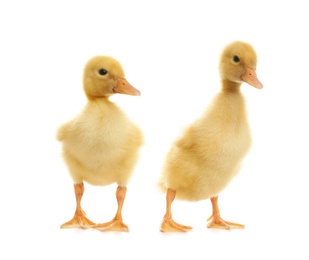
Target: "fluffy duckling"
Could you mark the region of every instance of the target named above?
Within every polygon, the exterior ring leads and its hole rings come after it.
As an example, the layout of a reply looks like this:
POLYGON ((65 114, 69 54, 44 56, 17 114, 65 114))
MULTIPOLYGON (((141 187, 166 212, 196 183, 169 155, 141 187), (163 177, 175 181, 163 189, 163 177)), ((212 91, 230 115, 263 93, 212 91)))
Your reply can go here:
POLYGON ((81 112, 72 120, 66 123, 59 128, 57 134, 58 141, 62 142, 63 153, 63 157, 73 180, 77 205, 75 214, 73 219, 62 225, 61 228, 96 228, 102 231, 128 231, 128 227, 123 223, 121 212, 126 193, 126 188, 138 158, 138 151, 143 142, 143 137, 141 132, 137 126, 129 120, 123 111, 115 104, 109 100, 109 97, 116 93, 120 93, 139 96, 140 92, 131 85, 127 81, 121 64, 112 57, 104 56, 96 56, 89 60, 84 69, 83 82, 83 88, 88 100, 87 104, 81 112), (84 181, 92 185, 105 186, 116 182, 118 186, 116 193, 118 208, 115 218, 110 222, 102 224, 95 224, 86 217, 84 212, 81 207, 81 200, 84 190, 84 181))
POLYGON ((176 141, 167 155, 163 168, 159 184, 162 190, 166 192, 167 209, 161 225, 161 232, 189 231, 193 227, 180 225, 172 220, 171 205, 175 197, 180 200, 197 201, 210 198, 214 214, 207 221, 212 220, 207 224, 208 228, 243 228, 243 225, 224 221, 220 216, 218 205, 218 194, 226 187, 239 171, 243 159, 249 150, 251 143, 251 136, 246 113, 245 100, 240 91, 241 84, 245 82, 259 89, 263 88, 256 75, 257 56, 252 46, 244 42, 236 41, 226 46, 221 55, 219 70, 222 84, 221 91, 216 95, 207 111, 199 119, 186 129, 181 137, 176 141))

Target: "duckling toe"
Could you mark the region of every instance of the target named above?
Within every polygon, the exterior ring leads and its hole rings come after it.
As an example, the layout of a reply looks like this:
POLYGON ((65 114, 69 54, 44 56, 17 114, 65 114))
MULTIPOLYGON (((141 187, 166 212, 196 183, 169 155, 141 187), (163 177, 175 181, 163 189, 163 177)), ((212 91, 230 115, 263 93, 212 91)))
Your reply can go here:
POLYGON ((115 218, 111 221, 106 223, 97 224, 91 227, 103 232, 106 231, 114 231, 125 232, 129 232, 129 227, 123 223, 122 219, 119 219, 115 218))
POLYGON ((229 222, 224 220, 220 217, 216 218, 212 216, 206 220, 209 221, 211 218, 211 220, 207 225, 208 228, 223 229, 229 230, 232 229, 241 229, 245 228, 245 226, 241 224, 229 222))
POLYGON ((186 232, 192 230, 192 227, 188 226, 185 226, 177 223, 171 218, 164 218, 161 224, 160 231, 163 232, 186 232))
POLYGON ((88 219, 85 215, 84 211, 83 210, 81 214, 75 214, 75 216, 69 221, 63 224, 60 228, 77 228, 86 229, 90 228, 95 225, 95 223, 88 219))

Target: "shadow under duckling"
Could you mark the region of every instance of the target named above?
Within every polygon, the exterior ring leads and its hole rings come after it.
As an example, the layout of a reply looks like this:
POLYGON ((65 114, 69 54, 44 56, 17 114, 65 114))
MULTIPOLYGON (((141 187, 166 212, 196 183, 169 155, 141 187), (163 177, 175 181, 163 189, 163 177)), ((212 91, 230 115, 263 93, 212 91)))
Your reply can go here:
POLYGON ((166 158, 159 183, 160 189, 166 193, 167 210, 161 225, 161 232, 181 232, 190 231, 192 227, 179 224, 172 219, 171 206, 174 199, 197 201, 210 198, 213 210, 212 216, 208 220, 207 228, 244 228, 243 225, 226 221, 221 218, 218 206, 218 195, 230 182, 239 170, 243 159, 248 152, 251 145, 251 135, 246 113, 245 100, 240 91, 241 84, 245 82, 259 89, 264 88, 256 76, 257 55, 252 46, 240 41, 235 41, 226 46, 221 55, 219 69, 221 80, 221 91, 216 95, 208 109, 200 118, 186 129, 182 135, 173 145, 166 158))
POLYGON ((132 122, 128 118, 124 112, 114 103, 109 100, 109 97, 116 93, 140 96, 140 91, 134 88, 125 78, 124 70, 119 62, 113 58, 108 56, 96 56, 89 60, 84 69, 83 82, 83 88, 88 100, 86 105, 82 111, 72 120, 62 125, 57 132, 57 137, 58 141, 62 142, 63 157, 74 183, 74 187, 77 205, 74 217, 69 221, 62 225, 61 228, 94 228, 104 231, 129 231, 128 226, 123 223, 121 214, 128 183, 138 159, 138 152, 143 143, 143 135, 139 128, 132 122), (118 208, 115 218, 111 221, 103 224, 96 224, 87 218, 85 213, 81 207, 81 199, 84 192, 84 181, 92 185, 103 186, 117 182, 118 186, 116 193, 118 208))

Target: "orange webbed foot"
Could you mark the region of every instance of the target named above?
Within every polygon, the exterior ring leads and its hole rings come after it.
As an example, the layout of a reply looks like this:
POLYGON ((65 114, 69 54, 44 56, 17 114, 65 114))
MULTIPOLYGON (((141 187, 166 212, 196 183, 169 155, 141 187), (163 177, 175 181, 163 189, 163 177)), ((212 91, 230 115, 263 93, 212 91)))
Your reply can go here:
POLYGON ((207 221, 211 220, 207 225, 208 228, 223 229, 228 229, 226 230, 235 229, 241 229, 245 228, 245 226, 241 224, 229 222, 224 220, 220 217, 214 217, 213 215, 207 219, 207 221))
POLYGON ((188 226, 186 226, 176 223, 172 218, 164 217, 162 222, 161 224, 160 231, 163 232, 186 232, 192 230, 192 227, 188 226))
POLYGON ((84 211, 80 212, 82 213, 75 213, 74 217, 69 221, 63 224, 60 228, 76 228, 87 229, 92 227, 92 226, 96 224, 94 223, 85 216, 86 215, 84 211))
POLYGON ((129 227, 123 223, 122 219, 116 218, 115 217, 112 221, 105 223, 97 224, 92 227, 100 231, 112 231, 127 232, 129 231, 129 227))

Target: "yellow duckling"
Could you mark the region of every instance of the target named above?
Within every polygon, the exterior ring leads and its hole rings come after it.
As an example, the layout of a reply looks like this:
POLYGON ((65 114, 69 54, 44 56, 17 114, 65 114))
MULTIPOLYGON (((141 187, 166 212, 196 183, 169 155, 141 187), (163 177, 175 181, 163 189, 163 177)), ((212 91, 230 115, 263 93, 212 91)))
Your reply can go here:
POLYGON ((161 176, 159 185, 163 191, 167 192, 166 198, 167 206, 167 210, 162 222, 161 227, 161 232, 189 231, 193 227, 181 225, 173 221, 171 211, 171 205, 175 197, 181 200, 196 201, 210 198, 213 209, 213 214, 207 221, 212 220, 206 225, 210 228, 224 228, 229 229, 233 227, 243 228, 244 226, 239 224, 228 222, 221 219, 217 202, 219 193, 227 186, 239 170, 243 159, 249 150, 251 143, 251 137, 246 112, 245 101, 243 96, 240 91, 241 84, 245 82, 259 89, 263 88, 255 73, 257 60, 256 54, 252 46, 244 42, 236 41, 226 46, 222 53, 220 61, 219 69, 222 85, 221 91, 214 98, 208 110, 204 113, 202 117, 186 129, 181 137, 176 141, 167 155, 161 176))
POLYGON ((88 228, 93 227, 103 231, 128 231, 128 227, 123 223, 121 212, 126 193, 126 188, 138 158, 138 151, 143 142, 143 137, 141 132, 137 126, 129 120, 123 111, 115 104, 109 100, 110 96, 116 93, 120 93, 139 96, 140 92, 132 86, 127 81, 121 64, 112 57, 104 56, 96 56, 89 60, 84 69, 83 84, 83 88, 88 100, 87 104, 81 112, 72 120, 64 124, 58 129, 57 136, 58 141, 62 142, 63 152, 63 157, 73 180, 77 205, 75 214, 73 219, 62 225, 61 228, 88 228), (116 182, 118 186, 116 193, 118 204, 118 209, 115 217, 112 221, 102 224, 96 224, 86 218, 85 213, 81 207, 81 200, 84 190, 84 181, 92 185, 105 186, 116 182))

